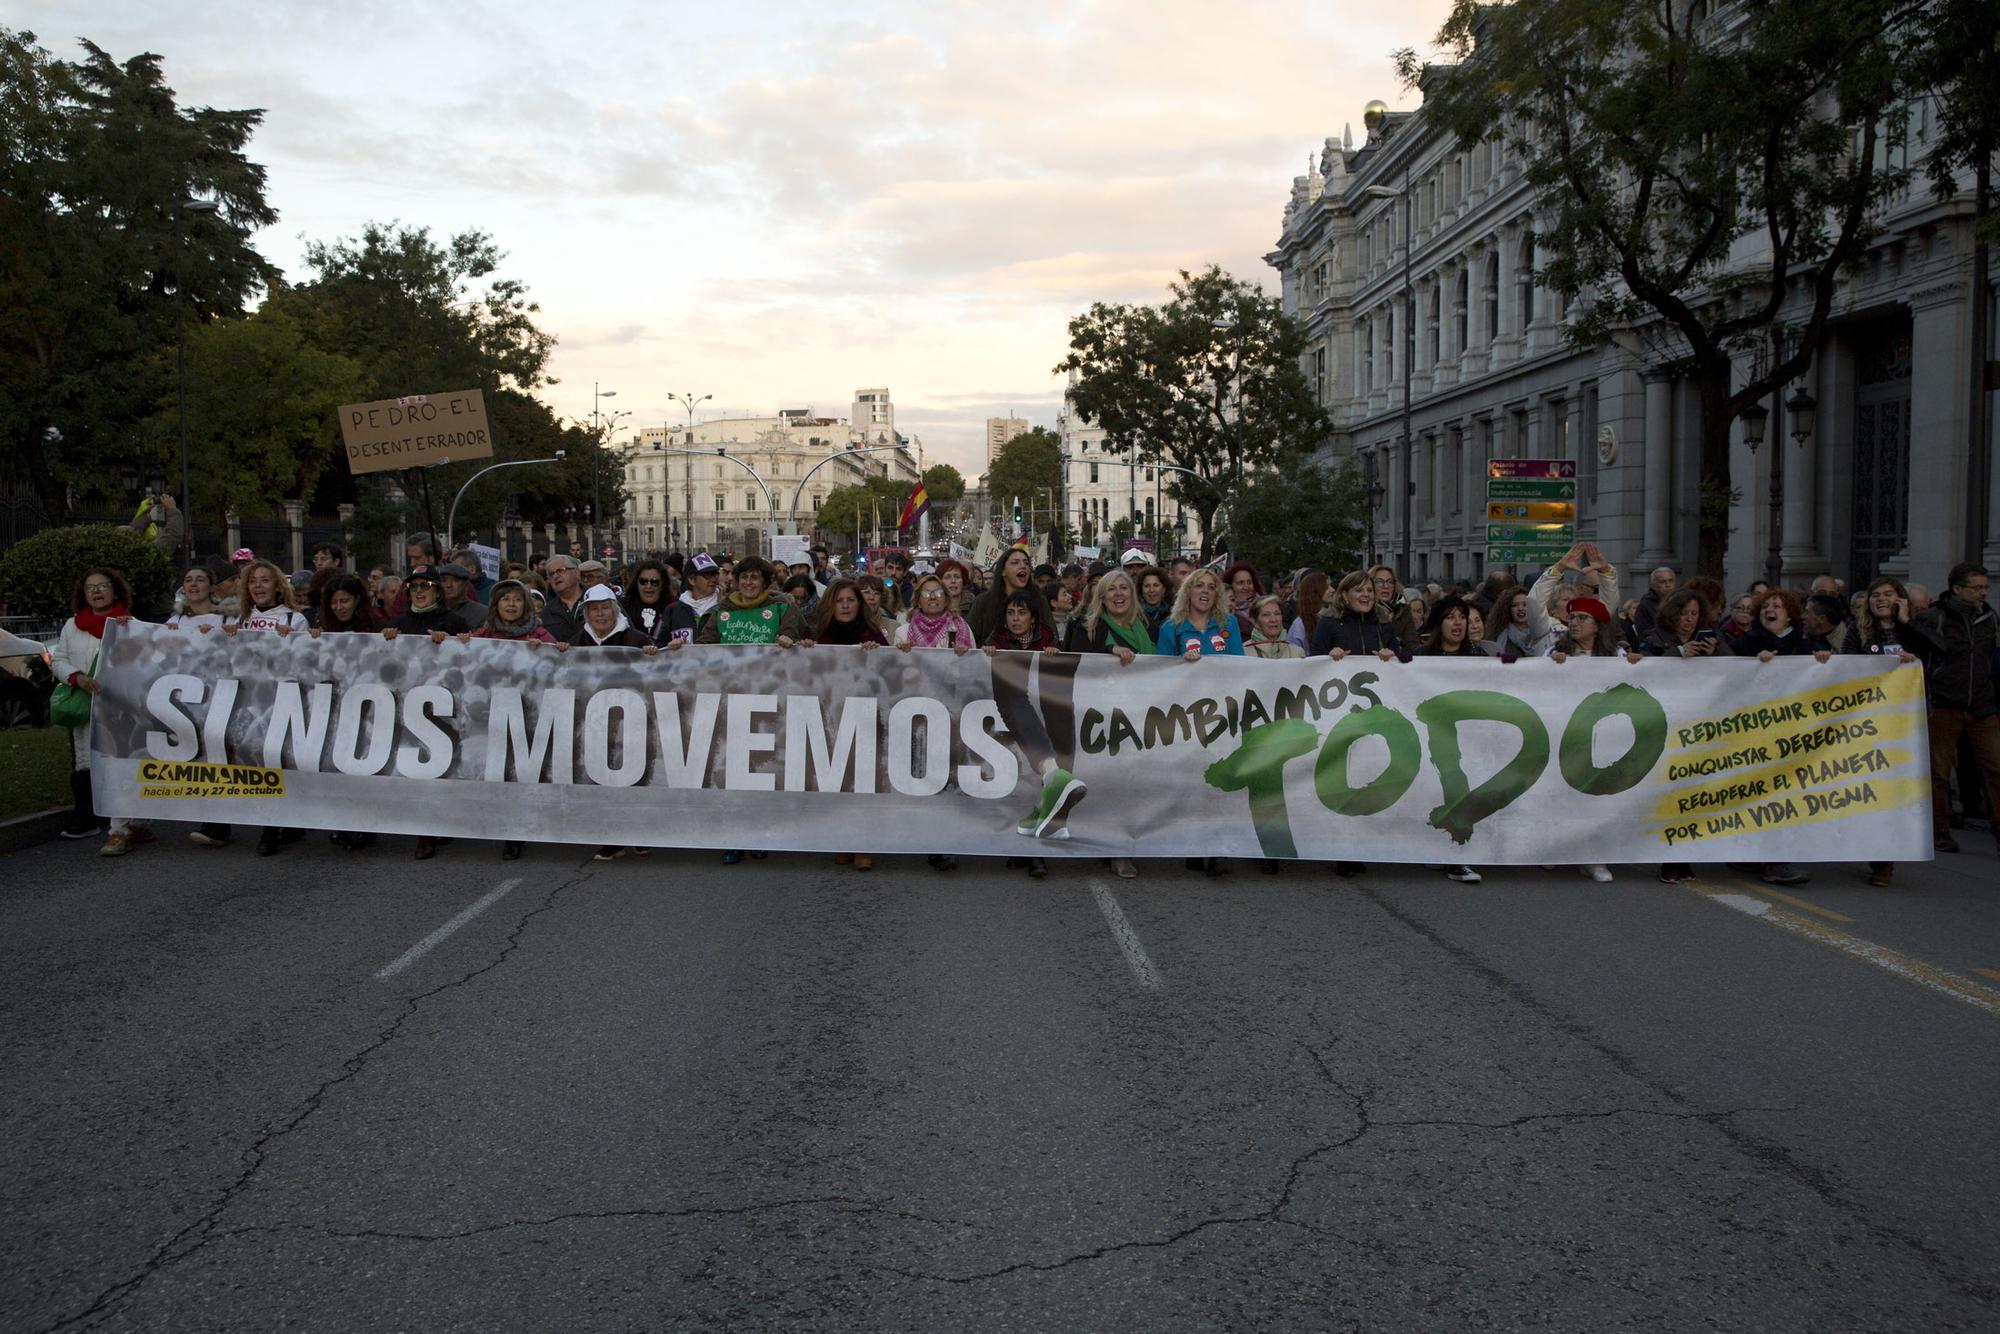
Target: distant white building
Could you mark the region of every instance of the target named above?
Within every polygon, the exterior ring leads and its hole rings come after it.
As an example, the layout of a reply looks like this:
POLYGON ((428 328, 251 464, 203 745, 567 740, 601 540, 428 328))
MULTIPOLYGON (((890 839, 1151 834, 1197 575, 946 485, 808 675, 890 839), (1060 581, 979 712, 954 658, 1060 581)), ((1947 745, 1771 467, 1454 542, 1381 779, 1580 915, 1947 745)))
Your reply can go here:
MULTIPOLYGON (((1670 340, 1639 337, 1628 348, 1574 349, 1565 337, 1563 298, 1534 284, 1541 213, 1518 160, 1496 141, 1468 151, 1416 113, 1382 112, 1372 105, 1367 142, 1329 138, 1307 175, 1296 178, 1270 262, 1281 276, 1284 306, 1310 333, 1303 366, 1336 423, 1330 453, 1355 460, 1384 487, 1371 542, 1385 560, 1412 553, 1405 579, 1479 579, 1485 572, 1484 489, 1489 459, 1554 456, 1578 463, 1579 532, 1631 571, 1624 587, 1643 590, 1641 570, 1668 563, 1690 572, 1698 537, 1699 405, 1695 384, 1644 348, 1670 340), (1403 365, 1403 191, 1407 179, 1414 195, 1415 365, 1403 365), (1400 446, 1404 380, 1413 395, 1413 447, 1400 446)), ((1828 338, 1803 383, 1817 402, 1817 424, 1802 445, 1793 443, 1781 393, 1773 396, 1764 446, 1754 454, 1737 438, 1725 582, 1733 593, 1761 574, 1767 552, 1770 457, 1786 451, 1781 540, 1786 583, 1828 572, 1857 584, 1881 570, 1935 586, 1968 548, 1965 485, 1969 471, 1971 194, 1938 202, 1920 174, 1892 206, 1862 268, 1841 278, 1828 338)), ((1931 128, 1930 105, 1912 104, 1913 154, 1931 128)), ((1982 538, 1987 564, 2000 560, 2000 530, 1990 518, 1982 538)), ((1808 297, 1798 290, 1781 316, 1796 323, 1808 297)), ((2000 514, 2000 475, 1994 478, 1987 514, 2000 514)))
POLYGON ((1011 440, 1028 432, 1032 425, 1026 420, 1010 416, 1002 418, 986 418, 986 465, 989 470, 1003 447, 1011 440))
MULTIPOLYGON (((1078 544, 1104 546, 1110 541, 1110 527, 1121 520, 1133 520, 1135 530, 1153 524, 1157 515, 1170 525, 1185 523, 1186 545, 1198 548, 1201 541, 1199 515, 1191 508, 1185 509, 1165 489, 1172 474, 1141 453, 1135 458, 1128 451, 1106 448, 1103 429, 1067 402, 1057 421, 1063 474, 1064 510, 1078 544)), ((1011 504, 1010 498, 995 498, 996 505, 1011 504)), ((1076 372, 1069 374, 1069 386, 1075 386, 1076 372)), ((1117 552, 1108 552, 1106 559, 1116 559, 1117 552)))
POLYGON ((642 428, 621 449, 627 499, 622 528, 627 550, 670 550, 768 554, 771 533, 813 532, 815 514, 826 495, 838 486, 859 484, 867 476, 882 476, 913 483, 920 474, 917 443, 896 433, 893 401, 887 388, 857 389, 850 417, 817 415, 811 408, 784 409, 771 416, 715 418, 688 426, 642 428))

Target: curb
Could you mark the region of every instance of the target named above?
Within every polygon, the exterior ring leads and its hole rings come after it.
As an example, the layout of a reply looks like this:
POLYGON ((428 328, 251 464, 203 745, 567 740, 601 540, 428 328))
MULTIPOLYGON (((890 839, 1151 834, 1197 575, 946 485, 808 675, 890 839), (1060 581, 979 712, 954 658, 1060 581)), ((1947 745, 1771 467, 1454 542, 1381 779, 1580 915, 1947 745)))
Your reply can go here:
POLYGON ((59 808, 0 822, 0 854, 12 853, 55 839, 71 814, 68 808, 59 808))

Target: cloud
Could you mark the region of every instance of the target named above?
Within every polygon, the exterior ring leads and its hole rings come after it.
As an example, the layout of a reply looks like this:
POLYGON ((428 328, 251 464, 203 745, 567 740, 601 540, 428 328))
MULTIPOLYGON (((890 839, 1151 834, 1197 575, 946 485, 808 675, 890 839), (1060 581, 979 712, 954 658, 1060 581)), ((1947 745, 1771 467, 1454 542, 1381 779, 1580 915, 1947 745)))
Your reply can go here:
MULTIPOLYGON (((281 265, 296 264, 295 236, 355 235, 370 218, 396 217, 439 233, 483 226, 509 255, 502 272, 526 281, 558 341, 551 403, 566 416, 588 414, 590 382, 616 383, 637 421, 681 418, 667 391, 694 388, 756 412, 799 400, 802 386, 834 386, 842 413, 853 385, 890 384, 904 425, 961 467, 983 463, 983 419, 1012 407, 1053 420, 1067 319, 1097 301, 1161 301, 1176 270, 1218 262, 1241 278, 1272 284, 1261 258, 1275 240, 1293 175, 1375 95, 1404 106, 1388 56, 1435 33, 1450 0, 1363 9, 1292 0, 1036 0, 1007 4, 872 0, 820 11, 776 0, 647 7, 615 0, 553 9, 439 0, 361 0, 333 9, 247 0, 99 0, 87 34, 120 58, 155 49, 185 103, 269 108, 250 151, 270 166, 270 196, 285 218, 262 242, 281 265)), ((15 21, 62 51, 75 24, 67 0, 17 0, 15 21)))

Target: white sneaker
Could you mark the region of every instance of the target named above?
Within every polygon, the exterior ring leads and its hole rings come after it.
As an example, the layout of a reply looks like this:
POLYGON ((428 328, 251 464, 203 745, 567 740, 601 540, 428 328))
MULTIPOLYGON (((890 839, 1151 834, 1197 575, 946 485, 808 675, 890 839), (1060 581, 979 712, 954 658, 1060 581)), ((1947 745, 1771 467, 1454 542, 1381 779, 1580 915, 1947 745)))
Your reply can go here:
POLYGON ((1481 874, 1469 866, 1457 865, 1446 868, 1447 878, 1455 882, 1465 884, 1479 884, 1482 880, 1481 874))
POLYGON ((1602 864, 1590 864, 1581 868, 1583 874, 1595 882, 1600 883, 1609 883, 1613 882, 1613 876, 1608 867, 1602 864))

